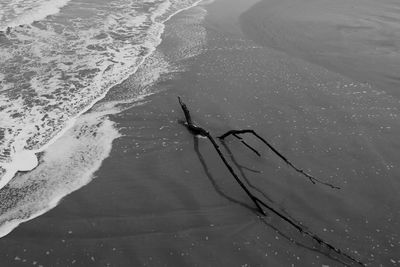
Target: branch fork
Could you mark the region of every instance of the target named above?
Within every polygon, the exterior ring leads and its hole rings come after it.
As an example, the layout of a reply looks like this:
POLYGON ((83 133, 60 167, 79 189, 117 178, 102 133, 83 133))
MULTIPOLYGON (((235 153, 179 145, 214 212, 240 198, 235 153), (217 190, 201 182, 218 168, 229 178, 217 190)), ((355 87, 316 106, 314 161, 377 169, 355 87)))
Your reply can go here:
MULTIPOLYGON (((258 211, 261 215, 266 216, 266 214, 263 207, 275 214, 303 234, 308 236, 318 243, 350 260, 354 263, 362 266, 366 266, 365 264, 325 241, 317 235, 308 230, 304 226, 275 208, 269 205, 254 195, 240 179, 231 166, 220 149, 219 145, 208 131, 194 123, 191 117, 191 115, 186 105, 179 96, 178 99, 179 103, 183 111, 186 121, 184 124, 189 131, 193 134, 207 138, 211 143, 221 159, 235 180, 245 192, 253 202, 257 208, 258 211)), ((323 181, 307 173, 303 170, 297 167, 290 161, 272 145, 266 140, 259 135, 252 129, 246 129, 242 130, 230 130, 217 138, 222 142, 229 136, 231 135, 236 138, 244 145, 257 155, 261 157, 261 153, 244 141, 241 135, 246 134, 250 134, 254 136, 269 148, 288 165, 297 172, 309 179, 310 182, 314 184, 318 183, 329 187, 333 189, 340 189, 340 187, 331 184, 323 181)))

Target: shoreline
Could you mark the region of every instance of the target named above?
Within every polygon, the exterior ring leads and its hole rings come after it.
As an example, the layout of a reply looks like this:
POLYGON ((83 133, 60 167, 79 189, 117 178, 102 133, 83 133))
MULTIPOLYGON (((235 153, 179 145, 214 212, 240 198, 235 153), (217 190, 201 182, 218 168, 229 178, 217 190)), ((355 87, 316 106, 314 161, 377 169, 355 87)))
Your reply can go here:
MULTIPOLYGON (((112 86, 90 105, 88 106, 75 117, 68 121, 68 125, 64 128, 54 137, 40 149, 36 150, 22 151, 25 152, 29 152, 35 159, 37 164, 28 170, 18 170, 13 173, 12 177, 6 175, 1 178, 6 177, 9 181, 2 181, 3 186, 0 187, 0 189, 8 184, 17 175, 23 175, 36 169, 41 164, 35 154, 45 153, 48 148, 55 144, 67 134, 72 129, 76 126, 76 124, 83 115, 90 113, 93 108, 104 99, 106 98, 110 90, 122 84, 137 72, 142 66, 144 62, 153 55, 159 45, 162 41, 161 37, 164 33, 165 29, 165 24, 176 15, 187 10, 197 6, 203 1, 199 0, 192 4, 192 5, 174 12, 162 21, 158 22, 154 21, 154 23, 157 23, 163 26, 159 35, 159 43, 144 57, 134 73, 127 75, 129 76, 117 84, 112 86)), ((61 200, 68 195, 79 189, 79 187, 66 195, 59 196, 57 199, 53 199, 51 203, 48 203, 48 208, 42 210, 37 213, 33 214, 28 218, 21 220, 11 220, 1 227, 1 231, 0 238, 6 236, 22 223, 24 223, 36 218, 48 212, 52 209, 56 207, 61 200)), ((103 115, 99 114, 98 116, 108 116, 117 114, 124 111, 122 110, 114 110, 110 109, 107 113, 107 110, 103 115)), ((93 167, 92 171, 89 172, 92 177, 101 166, 101 163, 93 167)), ((131 103, 139 102, 149 95, 140 95, 131 103)), ((154 20, 163 15, 159 15, 153 18, 154 20)), ((83 185, 84 186, 90 182, 90 179, 83 185)), ((123 103, 123 100, 118 102, 123 103)), ((105 157, 102 161, 106 159, 105 157)))
MULTIPOLYGON (((161 22, 156 22, 156 18, 165 14, 159 15, 153 19, 155 23, 160 23, 162 28, 157 36, 158 43, 154 45, 147 55, 143 57, 141 61, 132 73, 129 74, 118 83, 111 86, 107 89, 97 98, 89 105, 84 109, 78 113, 75 117, 70 118, 67 122, 64 128, 61 130, 54 136, 44 145, 40 149, 30 150, 23 150, 17 153, 13 156, 18 159, 22 157, 22 160, 17 160, 17 162, 22 161, 26 163, 28 160, 28 163, 23 166, 17 167, 2 167, 6 171, 4 176, 1 177, 0 185, 0 189, 7 185, 11 179, 13 179, 18 172, 30 171, 37 167, 39 163, 36 154, 43 152, 50 146, 53 144, 69 130, 74 126, 78 118, 84 114, 92 109, 96 104, 106 97, 109 91, 114 87, 122 83, 126 80, 131 76, 134 75, 147 58, 151 56, 162 41, 161 36, 163 35, 165 28, 165 23, 169 21, 173 17, 181 12, 194 7, 203 1, 202 0, 198 0, 190 6, 177 11, 168 16, 166 19, 161 22)), ((11 163, 7 163, 6 166, 13 165, 12 160, 11 163)))
MULTIPOLYGON (((22 225, 0 240, 0 263, 11 267, 35 262, 42 265, 107 266, 323 266, 342 266, 347 260, 304 236, 273 214, 261 218, 254 212, 252 203, 236 184, 207 140, 193 137, 178 121, 184 117, 176 97, 180 95, 190 110, 193 120, 216 136, 230 129, 251 128, 269 141, 297 166, 342 188, 338 191, 319 185, 314 185, 287 167, 286 163, 276 157, 261 144, 247 136, 246 141, 262 153, 262 157, 256 156, 233 137, 220 146, 245 183, 259 189, 256 193, 274 207, 299 222, 325 240, 370 266, 400 262, 395 248, 399 233, 398 188, 395 178, 400 172, 396 164, 397 152, 395 146, 400 127, 391 115, 396 105, 364 85, 314 64, 259 44, 248 38, 238 24, 248 2, 219 0, 208 6, 195 7, 179 14, 166 23, 164 37, 157 50, 169 63, 169 73, 161 72, 159 79, 150 85, 155 93, 145 98, 144 103, 110 116, 122 136, 114 140, 110 154, 95 173, 96 179, 66 197, 51 211, 22 225), (204 21, 191 20, 203 7, 209 11, 204 21), (393 127, 380 129, 383 124, 393 127), (386 168, 386 164, 393 164, 393 168, 386 168)), ((123 92, 137 82, 133 79, 118 86, 118 92, 123 92)))

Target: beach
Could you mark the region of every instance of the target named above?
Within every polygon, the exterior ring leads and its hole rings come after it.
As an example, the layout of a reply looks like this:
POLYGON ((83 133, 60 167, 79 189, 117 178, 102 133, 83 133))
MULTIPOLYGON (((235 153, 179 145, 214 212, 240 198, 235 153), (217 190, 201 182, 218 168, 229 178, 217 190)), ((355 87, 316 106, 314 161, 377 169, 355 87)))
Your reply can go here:
MULTIPOLYGON (((218 0, 211 2, 204 1, 173 16, 165 24, 160 43, 133 75, 110 89, 104 97, 79 118, 74 126, 39 157, 39 166, 31 172, 18 174, 0 193, 7 202, 2 209, 3 214, 13 214, 24 222, 0 239, 0 266, 357 266, 346 254, 370 266, 396 266, 400 265, 399 188, 398 137, 400 132, 398 83, 394 77, 399 69, 396 36, 384 36, 394 40, 390 47, 384 44, 380 51, 371 55, 372 46, 370 42, 356 48, 364 40, 357 35, 346 44, 334 38, 337 31, 366 23, 356 8, 363 4, 353 0, 359 20, 357 25, 338 16, 318 16, 327 6, 314 6, 317 11, 307 9, 316 1, 261 1, 218 0), (232 129, 252 129, 268 141, 299 168, 326 182, 341 187, 337 189, 311 181, 293 170, 262 143, 250 135, 243 135, 246 141, 262 153, 260 158, 235 138, 229 137, 218 145, 240 178, 255 195, 342 252, 338 253, 303 234, 268 209, 266 217, 258 213, 253 203, 235 181, 208 140, 191 134, 181 122, 185 118, 177 100, 179 95, 186 104, 195 122, 206 129, 215 138, 232 129), (37 190, 41 180, 54 165, 53 176, 62 178, 47 181, 46 191, 37 190), (292 16, 300 7, 308 11, 310 23, 301 16, 292 16), (27 212, 30 203, 40 203, 37 214, 27 212), (328 21, 328 27, 320 21, 328 21), (326 33, 327 28, 335 33, 326 33)), ((342 11, 332 4, 326 13, 336 14, 342 11)), ((389 29, 380 23, 379 34, 389 29)), ((361 14, 368 14, 366 6, 361 14)))

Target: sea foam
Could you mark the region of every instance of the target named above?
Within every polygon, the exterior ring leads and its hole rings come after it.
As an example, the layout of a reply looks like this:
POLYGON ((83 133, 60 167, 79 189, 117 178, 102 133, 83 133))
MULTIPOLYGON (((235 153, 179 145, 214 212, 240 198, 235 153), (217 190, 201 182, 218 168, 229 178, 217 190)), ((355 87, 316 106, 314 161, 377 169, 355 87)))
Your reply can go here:
POLYGON ((64 6, 71 0, 27 0, 23 1, 11 0, 12 1, 6 0, 0 4, 0 9, 3 11, 0 11, 0 30, 4 30, 8 27, 14 27, 27 24, 30 24, 35 21, 39 21, 45 18, 50 15, 57 14, 63 6, 64 6))
POLYGON ((117 114, 142 103, 143 98, 157 92, 151 88, 162 76, 174 70, 172 68, 161 53, 155 52, 142 64, 136 73, 124 81, 120 89, 107 96, 107 100, 103 100, 95 104, 90 111, 77 118, 73 126, 52 143, 47 145, 47 148, 40 160, 40 165, 32 171, 18 175, 5 187, 0 190, 0 237, 5 236, 20 224, 40 216, 56 206, 63 197, 89 183, 94 177, 95 171, 99 169, 103 160, 107 158, 111 151, 113 141, 121 136, 114 123, 108 117, 113 114, 117 114))
POLYGON ((111 150, 113 140, 119 136, 118 132, 115 128, 113 122, 95 113, 82 116, 76 123, 76 125, 67 132, 56 142, 49 146, 41 160, 42 162, 37 168, 30 172, 16 177, 4 188, 0 192, 0 199, 2 204, 0 208, 0 236, 4 236, 21 223, 34 218, 55 207, 62 197, 87 184, 93 177, 94 171, 98 169, 103 161, 109 154, 111 150))
POLYGON ((130 1, 116 0, 107 3, 90 3, 85 6, 91 16, 83 14, 65 23, 62 13, 50 20, 38 23, 34 26, 28 26, 16 29, 10 35, 11 45, 0 48, 0 55, 12 55, 1 57, 0 72, 4 78, 0 86, 0 116, 0 129, 5 136, 0 142, 0 188, 6 184, 17 172, 32 169, 36 162, 33 156, 43 151, 73 125, 77 118, 105 96, 111 87, 121 82, 134 72, 155 49, 161 41, 161 35, 164 30, 164 22, 179 12, 195 5, 200 1, 154 1, 154 5, 144 12, 142 7, 135 10, 130 1), (15 164, 22 155, 29 160, 15 164), (3 91, 4 87, 11 89, 3 91))
MULTIPOLYGON (((66 124, 49 140, 43 145, 31 150, 23 149, 31 130, 37 130, 35 122, 42 120, 49 124, 50 120, 46 120, 49 113, 44 115, 39 112, 30 114, 30 121, 25 116, 26 127, 18 130, 18 135, 10 138, 13 132, 3 128, 2 133, 6 136, 3 140, 10 140, 14 142, 8 152, 11 156, 6 157, 2 165, 8 167, 7 175, 18 170, 27 170, 33 168, 30 172, 20 172, 0 190, 0 236, 5 236, 21 223, 32 219, 55 207, 62 198, 90 182, 94 177, 95 171, 100 167, 103 160, 107 158, 111 151, 113 141, 120 136, 114 123, 109 119, 109 115, 118 113, 135 105, 145 97, 156 92, 154 84, 163 77, 175 72, 178 68, 170 64, 162 53, 154 48, 161 42, 161 36, 165 27, 163 22, 158 22, 151 28, 154 32, 148 42, 151 47, 147 54, 142 57, 138 65, 133 69, 134 75, 130 75, 128 71, 123 72, 130 77, 112 91, 104 90, 102 94, 87 105, 77 114, 73 117, 67 117, 66 124), (22 159, 25 157, 30 159, 20 166, 18 158, 22 159), (35 155, 40 155, 39 161, 35 155)), ((0 94, 0 103, 5 103, 3 111, 23 107, 24 103, 23 98, 17 96, 12 103, 6 101, 8 96, 0 94)), ((55 88, 45 89, 43 84, 36 78, 34 82, 30 79, 31 85, 39 96, 55 88)), ((0 125, 3 126, 2 122, 10 123, 16 118, 3 116, 0 120, 0 125)), ((164 5, 152 11, 162 14, 167 10, 164 5)), ((143 23, 143 18, 138 17, 130 23, 134 24, 143 23)), ((174 10, 166 19, 180 11, 174 10)), ((111 23, 115 23, 115 18, 111 18, 111 23)), ((53 33, 43 33, 51 37, 53 33)), ((33 106, 30 111, 38 111, 33 106)), ((204 34, 195 37, 205 38, 204 34)), ((101 81, 97 80, 97 85, 101 85, 101 81)), ((198 51, 192 44, 193 51, 198 51)), ((106 72, 113 71, 109 68, 106 72)), ((39 34, 43 34, 40 30, 39 34)))

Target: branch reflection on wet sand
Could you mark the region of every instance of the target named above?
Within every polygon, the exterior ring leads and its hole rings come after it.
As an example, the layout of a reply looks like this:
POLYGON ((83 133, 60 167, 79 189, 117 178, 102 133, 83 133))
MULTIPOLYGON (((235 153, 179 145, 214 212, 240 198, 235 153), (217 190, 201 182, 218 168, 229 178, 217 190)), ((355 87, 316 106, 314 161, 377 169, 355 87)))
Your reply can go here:
POLYGON ((220 195, 231 202, 238 204, 253 211, 256 210, 251 206, 247 204, 233 198, 225 194, 218 185, 210 172, 206 163, 199 149, 199 137, 195 136, 193 136, 194 148, 194 150, 201 164, 206 175, 212 184, 218 194, 220 195))
MULTIPOLYGON (((240 187, 241 187, 253 202, 258 209, 259 213, 265 216, 267 216, 262 206, 299 231, 303 236, 307 236, 319 244, 321 247, 326 249, 350 260, 354 263, 365 266, 365 264, 338 248, 325 241, 316 234, 312 232, 296 220, 288 216, 272 205, 266 203, 258 197, 253 194, 241 180, 232 167, 220 149, 218 144, 210 133, 205 129, 193 123, 189 110, 184 102, 178 96, 179 103, 184 113, 186 120, 183 124, 191 133, 195 139, 194 140, 194 148, 205 170, 208 177, 212 177, 203 158, 200 153, 198 147, 198 141, 197 136, 202 136, 208 139, 224 164, 240 187)), ((244 130, 231 130, 218 138, 221 140, 230 135, 249 133, 253 134, 271 149, 280 157, 288 163, 289 165, 308 177, 313 184, 318 182, 336 189, 335 186, 321 181, 303 172, 302 170, 298 169, 264 139, 253 130, 244 130)), ((218 192, 232 201, 238 203, 237 201, 229 197, 220 190, 216 184, 214 179, 210 179, 218 192)), ((246 146, 249 147, 249 146, 246 142, 246 146)), ((256 210, 253 211, 257 214, 256 210)))
MULTIPOLYGON (((199 149, 199 136, 193 136, 194 150, 201 164, 206 175, 212 184, 217 193, 221 196, 233 203, 238 204, 252 211, 258 217, 260 222, 261 222, 273 230, 283 238, 298 247, 306 249, 310 251, 318 253, 338 263, 342 264, 346 266, 350 266, 354 264, 354 262, 345 261, 347 258, 340 254, 332 255, 332 252, 336 252, 331 249, 323 244, 317 242, 317 245, 307 245, 301 242, 297 241, 293 238, 286 234, 268 221, 266 217, 260 216, 255 208, 232 197, 223 192, 217 183, 210 171, 204 158, 199 149)), ((223 140, 221 143, 229 154, 231 160, 238 169, 240 174, 249 186, 261 194, 270 202, 273 203, 275 202, 270 198, 263 191, 251 184, 251 183, 243 171, 244 167, 237 162, 227 144, 223 140)), ((285 210, 279 209, 287 216, 291 219, 295 221, 295 220, 289 216, 285 210)), ((311 237, 310 242, 316 243, 316 241, 311 237)), ((308 236, 302 235, 303 239, 308 236)), ((296 222, 300 224, 297 220, 296 222)))

